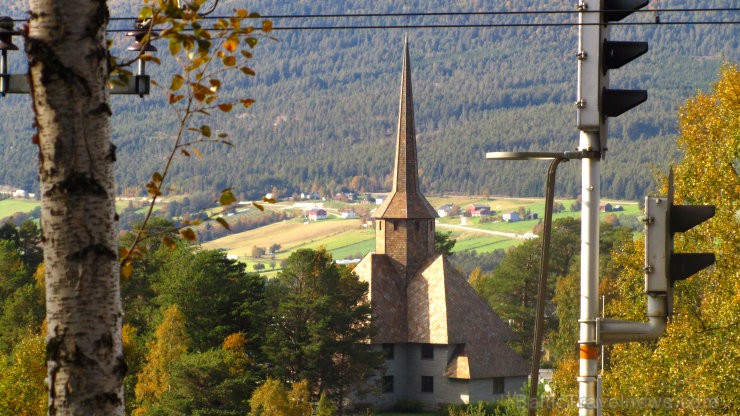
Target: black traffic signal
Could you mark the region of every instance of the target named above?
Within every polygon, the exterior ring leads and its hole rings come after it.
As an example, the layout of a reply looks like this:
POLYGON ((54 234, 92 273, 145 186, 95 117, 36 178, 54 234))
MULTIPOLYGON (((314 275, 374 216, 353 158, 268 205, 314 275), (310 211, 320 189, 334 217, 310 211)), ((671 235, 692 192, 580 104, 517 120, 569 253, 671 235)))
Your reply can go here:
POLYGON ((648 0, 583 0, 580 5, 579 51, 577 56, 579 61, 578 80, 577 122, 579 130, 599 132, 601 136, 601 151, 606 151, 607 117, 616 117, 647 100, 647 90, 626 90, 609 88, 608 70, 619 68, 647 52, 648 48, 647 42, 609 41, 609 23, 621 20, 648 4, 648 0))
POLYGON ((607 71, 611 69, 617 69, 644 54, 648 51, 648 42, 640 42, 611 41, 607 39, 608 33, 608 23, 621 20, 648 4, 648 0, 603 0, 601 19, 603 40, 601 65, 604 76, 601 87, 601 104, 602 112, 605 117, 616 117, 647 100, 647 90, 627 90, 609 89, 608 75, 607 71))
POLYGON ((665 293, 667 315, 671 316, 673 303, 672 289, 675 281, 682 280, 713 264, 716 256, 712 253, 674 253, 673 233, 684 232, 713 217, 715 213, 715 207, 711 205, 673 205, 673 175, 672 170, 669 176, 668 197, 645 197, 645 287, 648 295, 659 296, 665 293))

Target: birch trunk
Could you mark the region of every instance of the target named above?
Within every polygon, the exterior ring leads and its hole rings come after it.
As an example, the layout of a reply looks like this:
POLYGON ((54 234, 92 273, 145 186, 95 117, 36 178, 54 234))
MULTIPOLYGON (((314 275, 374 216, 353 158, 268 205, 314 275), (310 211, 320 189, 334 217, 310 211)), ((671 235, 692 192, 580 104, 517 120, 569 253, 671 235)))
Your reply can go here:
POLYGON ((115 147, 111 144, 111 112, 108 102, 108 54, 105 45, 105 32, 109 15, 105 0, 29 0, 30 18, 26 48, 38 134, 34 139, 39 144, 39 174, 42 203, 41 223, 46 275, 47 351, 49 394, 49 415, 123 415, 123 395, 122 380, 126 370, 121 345, 121 309, 115 221, 113 164, 115 147))

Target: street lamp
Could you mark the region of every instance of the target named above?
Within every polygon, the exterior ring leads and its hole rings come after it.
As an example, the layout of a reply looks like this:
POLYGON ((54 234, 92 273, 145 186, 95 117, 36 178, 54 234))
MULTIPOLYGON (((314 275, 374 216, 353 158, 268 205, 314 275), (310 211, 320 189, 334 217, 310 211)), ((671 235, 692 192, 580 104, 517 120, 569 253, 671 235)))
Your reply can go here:
POLYGON ((541 357, 541 348, 544 326, 544 313, 547 277, 549 270, 549 258, 552 221, 552 215, 554 199, 554 182, 558 165, 563 161, 567 162, 572 159, 600 158, 599 152, 593 151, 568 151, 564 152, 486 152, 486 159, 491 160, 551 160, 547 175, 545 212, 540 270, 538 285, 535 326, 535 334, 532 347, 532 363, 530 375, 530 386, 528 408, 528 415, 535 416, 537 407, 537 391, 539 376, 539 369, 541 357))

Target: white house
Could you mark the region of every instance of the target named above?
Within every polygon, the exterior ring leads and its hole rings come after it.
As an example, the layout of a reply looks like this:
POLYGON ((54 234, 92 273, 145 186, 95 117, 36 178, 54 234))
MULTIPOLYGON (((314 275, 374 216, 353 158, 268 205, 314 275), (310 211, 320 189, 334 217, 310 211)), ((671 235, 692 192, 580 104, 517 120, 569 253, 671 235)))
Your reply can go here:
POLYGON ((502 219, 507 222, 514 222, 521 221, 521 218, 517 212, 513 211, 511 212, 507 212, 502 215, 502 219))

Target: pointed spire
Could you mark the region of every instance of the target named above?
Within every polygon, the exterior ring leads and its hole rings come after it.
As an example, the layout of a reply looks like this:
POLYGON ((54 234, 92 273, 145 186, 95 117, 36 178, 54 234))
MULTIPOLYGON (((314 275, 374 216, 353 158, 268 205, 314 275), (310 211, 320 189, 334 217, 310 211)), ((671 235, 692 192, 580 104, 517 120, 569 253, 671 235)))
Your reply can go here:
POLYGON ((418 165, 417 158, 411 75, 408 41, 408 35, 405 35, 399 113, 393 186, 392 191, 384 203, 376 212, 376 218, 435 218, 437 214, 421 193, 418 181, 418 165))

